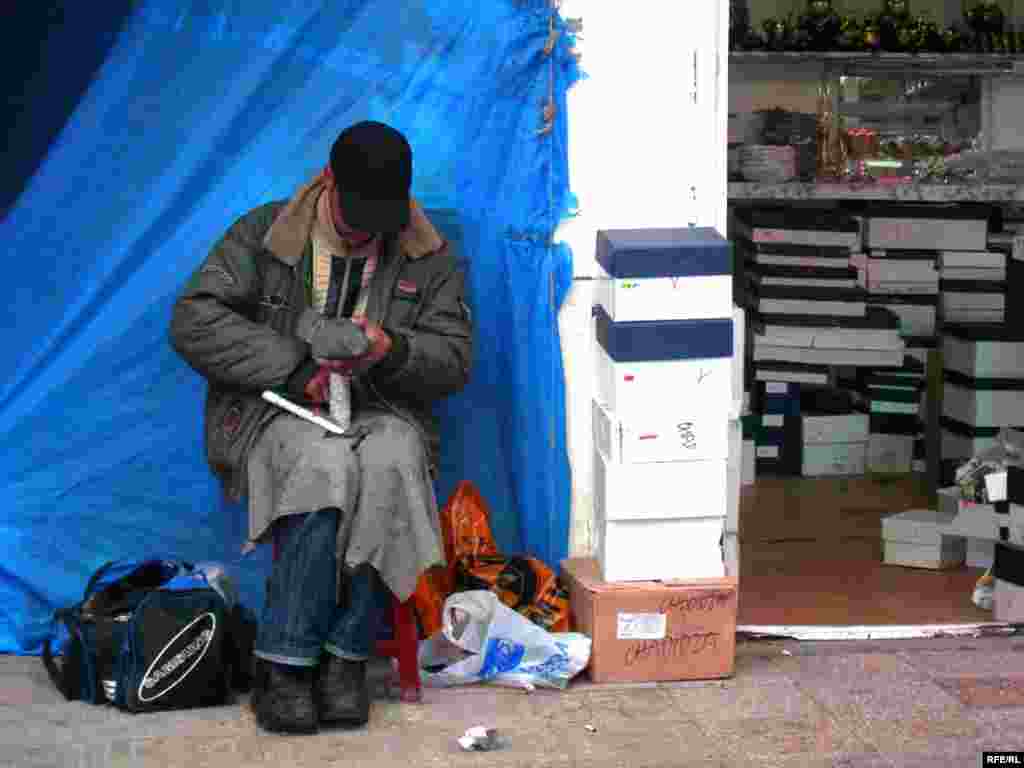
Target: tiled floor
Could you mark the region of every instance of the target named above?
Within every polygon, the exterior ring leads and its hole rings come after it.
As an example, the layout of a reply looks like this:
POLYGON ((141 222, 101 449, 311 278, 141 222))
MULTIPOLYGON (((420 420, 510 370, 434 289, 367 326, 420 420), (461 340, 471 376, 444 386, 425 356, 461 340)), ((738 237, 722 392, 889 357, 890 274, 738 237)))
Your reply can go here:
POLYGON ((992 621, 992 613, 978 609, 970 600, 976 581, 984 570, 964 567, 950 571, 933 571, 882 565, 881 517, 913 508, 929 507, 930 501, 919 479, 910 477, 882 480, 867 478, 835 479, 759 478, 755 485, 744 488, 740 514, 740 559, 741 565, 739 623, 750 625, 849 625, 967 623, 992 621))
POLYGON ((978 765, 984 749, 1024 749, 1024 638, 868 643, 740 643, 734 678, 725 681, 600 687, 581 681, 564 692, 525 692, 479 687, 427 691, 424 705, 403 705, 386 697, 386 685, 381 681, 369 728, 353 732, 333 730, 306 737, 280 737, 261 733, 245 703, 211 709, 141 716, 122 715, 107 708, 64 702, 52 688, 37 658, 0 657, 0 766, 15 768, 127 766, 209 768, 244 766, 466 766, 492 768, 518 766, 668 768, 753 765, 786 768, 903 768, 978 765), (455 739, 477 723, 499 728, 507 745, 496 753, 462 753, 455 739))

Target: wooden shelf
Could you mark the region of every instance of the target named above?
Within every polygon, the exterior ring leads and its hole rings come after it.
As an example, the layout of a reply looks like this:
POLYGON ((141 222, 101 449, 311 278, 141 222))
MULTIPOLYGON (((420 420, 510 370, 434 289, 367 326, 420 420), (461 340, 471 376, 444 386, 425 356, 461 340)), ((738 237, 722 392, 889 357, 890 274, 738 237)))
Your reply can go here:
POLYGON ((1005 203, 1024 203, 1024 185, 1003 184, 851 183, 787 182, 783 183, 731 182, 727 185, 729 200, 770 200, 793 201, 836 200, 872 200, 906 202, 953 203, 964 202, 1005 203))
POLYGON ((1009 75, 1024 76, 1024 54, 978 54, 974 53, 930 54, 851 52, 783 52, 761 51, 731 51, 730 56, 730 65, 741 66, 748 64, 753 66, 770 65, 791 66, 795 64, 817 64, 828 69, 843 72, 885 72, 902 74, 927 72, 938 75, 1009 75))

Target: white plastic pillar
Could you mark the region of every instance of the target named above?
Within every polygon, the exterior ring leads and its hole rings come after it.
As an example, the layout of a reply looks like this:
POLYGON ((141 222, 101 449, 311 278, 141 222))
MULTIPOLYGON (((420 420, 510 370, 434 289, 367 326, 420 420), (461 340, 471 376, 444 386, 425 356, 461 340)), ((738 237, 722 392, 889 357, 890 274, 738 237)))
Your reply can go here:
POLYGON ((578 47, 588 79, 576 85, 568 95, 570 185, 578 198, 582 215, 564 224, 556 237, 573 248, 576 280, 559 319, 566 372, 568 446, 573 476, 571 553, 575 555, 590 555, 593 512, 591 479, 593 459, 591 403, 594 389, 593 331, 591 313, 596 233, 599 229, 660 227, 713 226, 725 235, 727 184, 728 36, 728 0, 605 2, 562 0, 561 11, 564 18, 581 18, 583 27, 578 47))

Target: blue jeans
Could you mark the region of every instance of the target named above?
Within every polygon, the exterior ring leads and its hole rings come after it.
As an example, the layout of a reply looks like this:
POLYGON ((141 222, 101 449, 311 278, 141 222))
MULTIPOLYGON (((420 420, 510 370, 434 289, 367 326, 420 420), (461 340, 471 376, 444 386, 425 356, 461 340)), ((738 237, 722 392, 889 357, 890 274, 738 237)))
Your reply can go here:
POLYGON ((347 601, 339 606, 337 599, 338 562, 336 556, 336 543, 339 509, 324 509, 313 513, 292 515, 275 522, 272 530, 279 550, 267 586, 264 610, 258 628, 254 654, 267 661, 300 666, 316 666, 323 651, 348 660, 363 661, 369 658, 383 617, 391 601, 391 594, 372 566, 364 565, 345 575, 347 601))

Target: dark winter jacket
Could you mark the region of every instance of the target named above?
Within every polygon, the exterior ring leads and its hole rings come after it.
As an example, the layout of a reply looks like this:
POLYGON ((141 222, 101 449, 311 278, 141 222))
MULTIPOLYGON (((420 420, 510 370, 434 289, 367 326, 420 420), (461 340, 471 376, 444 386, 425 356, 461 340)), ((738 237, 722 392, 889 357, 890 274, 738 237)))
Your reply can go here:
MULTIPOLYGON (((295 335, 297 319, 310 304, 312 249, 310 232, 315 214, 315 200, 324 182, 319 178, 302 189, 291 201, 267 204, 243 216, 223 236, 191 278, 174 306, 170 332, 172 347, 209 382, 205 413, 205 437, 208 462, 232 499, 246 494, 246 463, 249 450, 267 423, 282 412, 260 397, 267 388, 299 394, 315 370, 307 343, 295 335)), ((460 390, 467 382, 472 359, 472 328, 464 292, 464 276, 450 245, 442 239, 416 203, 408 229, 384 240, 380 261, 370 283, 366 318, 398 338, 402 359, 375 368, 353 380, 354 407, 385 407, 422 429, 434 468, 439 455, 439 429, 431 408, 436 401, 460 390)))

